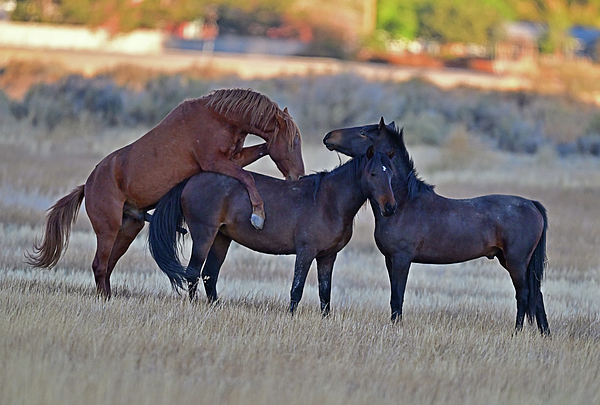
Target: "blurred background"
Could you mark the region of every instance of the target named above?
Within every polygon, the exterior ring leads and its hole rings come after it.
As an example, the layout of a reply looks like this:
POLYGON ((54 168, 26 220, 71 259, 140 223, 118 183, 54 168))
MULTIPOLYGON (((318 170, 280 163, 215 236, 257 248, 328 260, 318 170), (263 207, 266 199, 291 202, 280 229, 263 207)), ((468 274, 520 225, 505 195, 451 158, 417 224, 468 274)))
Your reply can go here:
MULTIPOLYGON (((435 184, 442 195, 460 198, 502 192, 540 200, 549 207, 551 217, 563 215, 565 229, 549 236, 550 249, 562 249, 553 263, 570 267, 575 259, 586 270, 596 265, 598 233, 588 218, 597 216, 597 203, 600 192, 600 70, 598 63, 600 1, 480 0, 300 0, 285 2, 270 0, 94 0, 0 0, 0 224, 31 226, 28 237, 33 238, 49 206, 75 186, 83 183, 96 163, 112 151, 138 139, 185 99, 196 98, 218 88, 243 87, 261 92, 289 110, 304 136, 303 153, 308 173, 333 168, 343 159, 322 146, 322 137, 331 129, 379 122, 380 116, 405 128, 405 140, 424 179, 435 184), (575 237, 583 254, 566 253, 575 237)), ((372 216, 367 211, 356 224, 361 234, 352 241, 373 253, 372 216)), ((249 168, 279 177, 270 159, 262 159, 249 168)), ((20 261, 28 242, 14 252, 20 261)), ((90 230, 85 219, 80 219, 81 229, 90 230)))
MULTIPOLYGON (((485 0, 299 0, 284 2, 272 0, 0 0, 0 208, 0 221, 23 223, 38 227, 52 201, 83 181, 97 162, 112 151, 139 138, 185 99, 200 97, 217 88, 244 87, 261 91, 290 112, 303 134, 307 172, 333 168, 342 159, 322 146, 323 135, 332 129, 378 122, 381 116, 405 128, 405 139, 425 180, 439 184, 438 190, 454 198, 492 192, 505 192, 539 198, 540 189, 555 188, 555 196, 578 189, 586 196, 580 201, 595 201, 600 188, 600 77, 600 0, 587 1, 485 0)), ((267 158, 250 168, 279 176, 267 158)))
MULTIPOLYGON (((498 58, 512 60, 522 57, 536 57, 538 53, 568 57, 587 57, 598 62, 600 2, 560 0, 465 0, 295 0, 284 2, 273 0, 50 0, 3 0, 0 4, 0 19, 16 24, 27 21, 27 33, 20 38, 9 38, 10 31, 2 31, 2 45, 22 43, 35 47, 36 43, 60 41, 60 30, 47 30, 45 38, 35 38, 36 29, 52 27, 86 27, 94 32, 105 31, 112 37, 142 30, 160 37, 160 43, 155 44, 157 50, 169 48, 314 56, 420 64, 443 65, 450 64, 484 68, 486 64, 477 64, 473 59, 489 60, 498 58)), ((78 31, 72 31, 71 42, 76 43, 78 31)))
MULTIPOLYGON (((600 0, 0 0, 0 332, 0 387, 3 403, 144 403, 262 403, 398 403, 524 403, 532 404, 599 403, 600 269, 600 0), (382 117, 404 127, 405 139, 420 176, 442 196, 459 199, 495 193, 513 194, 540 201, 549 210, 548 264, 543 291, 553 339, 538 339, 534 326, 517 339, 511 339, 515 308, 514 291, 508 275, 496 260, 479 259, 455 265, 413 265, 408 281, 403 325, 389 326, 389 281, 384 261, 373 240, 373 214, 362 208, 354 221, 354 237, 336 260, 332 293, 334 317, 320 321, 316 271, 310 270, 300 315, 291 321, 285 314, 294 258, 262 255, 233 245, 222 268, 218 288, 224 306, 188 306, 185 297, 176 295, 149 255, 144 231, 119 262, 113 276, 114 298, 107 303, 96 301, 91 267, 96 239, 83 208, 73 229, 69 249, 53 271, 33 269, 24 263, 24 255, 40 237, 47 209, 86 179, 96 164, 110 152, 138 139, 185 99, 201 97, 216 88, 254 88, 288 109, 302 133, 306 173, 333 168, 344 159, 322 146, 323 135, 335 128, 376 123, 382 117)), ((270 159, 261 159, 249 169, 280 176, 270 159)))
POLYGON ((289 108, 309 142, 316 142, 331 128, 377 121, 381 114, 408 127, 412 142, 441 145, 459 125, 461 130, 500 150, 533 154, 548 144, 560 156, 575 154, 600 155, 600 67, 600 0, 585 1, 493 0, 299 0, 284 2, 272 0, 0 0, 0 125, 27 126, 50 137, 75 131, 82 135, 117 127, 153 126, 183 99, 198 97, 217 87, 253 87, 289 108))

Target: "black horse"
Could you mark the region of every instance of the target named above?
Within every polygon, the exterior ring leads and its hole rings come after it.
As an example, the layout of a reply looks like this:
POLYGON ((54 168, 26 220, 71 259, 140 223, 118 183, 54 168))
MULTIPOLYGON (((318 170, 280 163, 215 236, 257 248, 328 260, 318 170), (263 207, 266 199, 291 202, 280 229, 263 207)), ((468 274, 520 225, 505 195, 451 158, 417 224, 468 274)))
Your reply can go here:
POLYGON ((448 199, 436 194, 432 186, 419 179, 404 143, 402 131, 398 131, 393 122, 386 125, 382 117, 379 124, 334 130, 325 135, 324 142, 327 148, 352 156, 370 146, 374 146, 376 150, 397 150, 393 161, 398 173, 393 183, 394 194, 397 202, 397 211, 393 216, 384 217, 374 210, 375 218, 375 238, 378 248, 384 255, 391 283, 391 302, 392 320, 401 319, 405 288, 411 263, 445 264, 462 262, 485 256, 490 259, 497 257, 501 265, 508 270, 516 291, 517 310, 516 331, 522 330, 525 314, 532 323, 534 318, 541 333, 546 335, 550 334, 541 289, 546 261, 546 233, 548 221, 545 208, 539 202, 508 195, 490 195, 469 199, 448 199))
POLYGON ((182 183, 161 199, 150 222, 149 235, 150 250, 157 263, 177 289, 187 280, 190 299, 195 300, 200 272, 209 302, 217 301, 216 284, 220 269, 232 240, 253 250, 269 254, 297 254, 291 291, 290 312, 294 311, 300 301, 310 265, 316 257, 321 308, 324 315, 329 313, 332 269, 337 254, 349 241, 352 235, 353 219, 362 205, 369 198, 373 207, 378 206, 381 217, 387 217, 395 211, 396 204, 391 184, 395 169, 390 159, 394 155, 375 152, 371 146, 366 154, 353 159, 330 172, 323 172, 303 177, 295 182, 288 182, 258 174, 252 173, 257 188, 264 201, 269 217, 262 230, 258 231, 247 220, 251 210, 246 190, 241 182, 228 176, 205 172, 191 177, 187 183, 182 183), (176 231, 186 220, 193 242, 192 255, 186 271, 178 259, 176 231))

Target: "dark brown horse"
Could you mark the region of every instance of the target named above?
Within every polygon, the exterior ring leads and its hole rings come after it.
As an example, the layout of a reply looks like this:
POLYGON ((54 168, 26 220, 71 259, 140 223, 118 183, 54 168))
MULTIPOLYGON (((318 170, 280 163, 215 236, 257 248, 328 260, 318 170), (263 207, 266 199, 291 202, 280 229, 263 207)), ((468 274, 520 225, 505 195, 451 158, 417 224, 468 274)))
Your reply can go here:
POLYGON ((395 209, 395 202, 390 182, 395 170, 388 157, 370 147, 367 155, 359 156, 332 171, 310 175, 292 183, 253 173, 257 188, 263 197, 269 217, 263 230, 257 232, 245 219, 249 212, 248 198, 242 185, 233 178, 211 173, 200 173, 171 191, 157 205, 150 224, 149 239, 150 250, 158 265, 168 276, 175 288, 181 287, 187 280, 190 298, 195 300, 197 285, 201 274, 209 302, 217 300, 216 284, 220 269, 232 240, 255 251, 270 254, 297 254, 291 291, 290 312, 294 311, 300 301, 310 265, 315 258, 317 262, 320 302, 324 315, 329 312, 332 268, 337 254, 351 239, 354 216, 369 197, 383 218, 391 215, 395 209), (189 228, 193 243, 191 259, 186 271, 179 261, 176 234, 184 219, 189 228))
POLYGON ((521 331, 525 314, 531 322, 535 317, 540 333, 550 334, 544 306, 541 287, 546 262, 545 253, 547 218, 545 209, 539 202, 508 195, 490 195, 469 199, 450 199, 437 195, 432 187, 418 178, 413 163, 405 147, 402 131, 398 131, 393 123, 386 125, 382 118, 379 124, 335 130, 325 136, 324 143, 331 150, 336 150, 353 157, 364 147, 374 146, 376 150, 388 150, 393 147, 396 151, 393 162, 398 172, 393 184, 394 192, 398 207, 396 215, 384 217, 374 210, 376 224, 375 235, 376 244, 384 255, 391 283, 391 299, 392 321, 401 318, 405 288, 411 262, 434 264, 458 263, 485 256, 491 259, 497 257, 501 265, 508 270, 516 291, 517 310, 516 330, 521 331))
POLYGON ((111 294, 109 279, 114 266, 143 227, 147 209, 153 208, 160 198, 181 181, 201 171, 217 172, 236 178, 244 185, 252 206, 252 224, 260 229, 265 217, 263 203, 250 174, 241 168, 268 153, 285 177, 294 181, 304 174, 300 133, 286 109, 282 111, 278 106, 264 95, 249 90, 233 89, 215 91, 204 97, 184 102, 168 114, 158 125, 136 141, 108 155, 94 169, 84 185, 78 187, 70 194, 62 198, 50 209, 47 217, 43 242, 34 246, 33 254, 27 254, 28 262, 35 267, 54 267, 68 244, 71 224, 75 221, 84 196, 86 209, 97 237, 97 251, 92 265, 98 293, 107 296, 111 294), (243 149, 244 140, 250 132, 266 140, 265 144, 243 149))

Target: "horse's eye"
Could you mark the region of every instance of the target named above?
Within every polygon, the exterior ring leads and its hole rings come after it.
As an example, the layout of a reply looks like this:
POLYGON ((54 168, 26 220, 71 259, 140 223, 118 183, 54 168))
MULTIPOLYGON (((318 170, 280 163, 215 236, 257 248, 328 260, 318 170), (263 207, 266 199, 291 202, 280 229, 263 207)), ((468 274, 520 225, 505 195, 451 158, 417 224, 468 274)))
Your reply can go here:
POLYGON ((360 132, 360 135, 364 137, 365 135, 365 133, 362 129, 360 132))
POLYGON ((371 175, 372 176, 376 176, 377 175, 376 172, 372 172, 371 175))

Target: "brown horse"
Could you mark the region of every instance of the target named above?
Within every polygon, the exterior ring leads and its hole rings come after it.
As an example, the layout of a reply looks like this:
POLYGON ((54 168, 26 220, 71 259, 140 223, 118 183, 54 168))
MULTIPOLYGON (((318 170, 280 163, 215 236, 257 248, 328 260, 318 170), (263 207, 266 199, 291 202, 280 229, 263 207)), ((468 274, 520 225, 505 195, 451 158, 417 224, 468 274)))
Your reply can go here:
POLYGON ((201 171, 217 172, 236 178, 245 186, 252 205, 251 223, 257 228, 262 228, 265 216, 263 202, 256 188, 253 176, 241 168, 268 153, 286 178, 296 180, 304 174, 299 130, 286 109, 282 110, 266 96, 250 90, 238 89, 215 90, 206 96, 181 103, 155 127, 136 141, 108 155, 94 169, 84 185, 78 187, 70 194, 62 198, 50 209, 47 217, 43 242, 34 246, 33 254, 27 254, 28 263, 36 267, 51 267, 56 265, 68 243, 71 225, 76 219, 81 203, 85 196, 86 210, 97 237, 97 251, 92 265, 98 293, 107 296, 111 295, 110 276, 117 262, 143 227, 147 209, 152 209, 159 199, 180 182, 201 171), (250 132, 264 139, 267 143, 243 149, 244 140, 250 132))
POLYGON ((350 241, 354 216, 369 197, 382 216, 390 216, 394 211, 396 205, 391 187, 391 180, 395 172, 389 157, 371 148, 366 155, 359 156, 332 171, 310 175, 292 183, 253 173, 258 190, 263 197, 270 216, 263 230, 258 232, 244 220, 249 210, 246 194, 241 184, 232 178, 212 173, 200 173, 171 191, 158 203, 150 224, 149 239, 150 250, 158 265, 167 275, 175 288, 182 287, 184 282, 188 282, 190 299, 195 299, 200 273, 210 303, 217 300, 216 284, 219 272, 232 240, 253 250, 269 254, 296 254, 294 276, 291 291, 290 311, 293 312, 301 299, 306 278, 312 262, 316 257, 322 314, 327 314, 330 307, 331 275, 336 255, 350 241), (193 240, 192 255, 186 272, 180 262, 177 249, 177 229, 186 220, 193 240), (213 191, 207 196, 206 189, 213 191))
POLYGON ((336 150, 351 156, 358 154, 362 148, 374 146, 376 150, 388 150, 391 146, 397 151, 393 162, 398 172, 393 184, 395 197, 398 205, 397 213, 389 218, 384 217, 374 210, 376 224, 375 235, 376 244, 384 255, 391 283, 391 299, 392 321, 401 318, 405 288, 411 262, 434 264, 458 263, 485 256, 492 260, 496 256, 500 263, 509 273, 516 291, 517 310, 516 331, 522 330, 525 314, 531 322, 535 318, 541 334, 550 334, 542 295, 541 287, 546 261, 545 252, 547 221, 546 210, 539 202, 508 195, 490 195, 469 199, 450 199, 437 195, 432 187, 418 178, 413 163, 405 147, 402 131, 398 131, 393 123, 386 125, 382 118, 379 124, 335 130, 325 136, 324 143, 331 150, 336 150))

